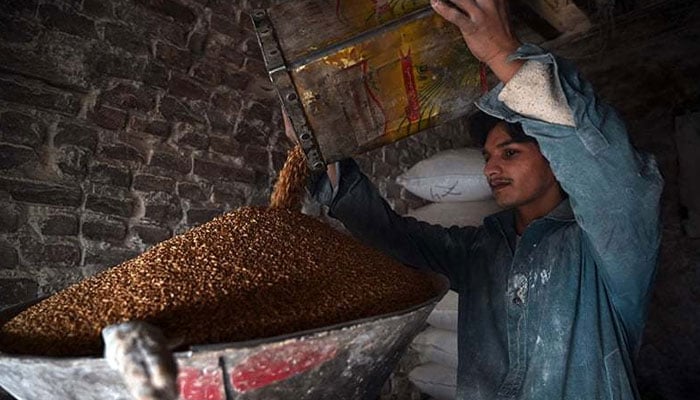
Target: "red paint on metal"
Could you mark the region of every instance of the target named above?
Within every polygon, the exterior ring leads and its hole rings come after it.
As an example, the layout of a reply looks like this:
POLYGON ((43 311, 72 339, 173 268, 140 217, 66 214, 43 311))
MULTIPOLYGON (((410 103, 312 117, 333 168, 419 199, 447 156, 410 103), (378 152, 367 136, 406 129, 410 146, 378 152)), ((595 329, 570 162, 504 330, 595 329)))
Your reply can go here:
POLYGON ((268 348, 250 356, 241 363, 235 366, 230 372, 231 383, 238 392, 245 392, 267 386, 276 382, 284 380, 322 364, 335 356, 337 351, 335 346, 322 343, 306 342, 293 342, 280 346, 268 348))
POLYGON ((224 400, 223 377, 221 369, 201 369, 189 367, 185 367, 180 369, 178 376, 178 389, 182 400, 224 400))
POLYGON ((406 114, 410 122, 415 122, 420 120, 420 112, 421 108, 418 96, 418 91, 416 83, 411 55, 411 51, 409 50, 408 55, 401 55, 401 63, 403 74, 403 79, 408 102, 406 109, 406 114))

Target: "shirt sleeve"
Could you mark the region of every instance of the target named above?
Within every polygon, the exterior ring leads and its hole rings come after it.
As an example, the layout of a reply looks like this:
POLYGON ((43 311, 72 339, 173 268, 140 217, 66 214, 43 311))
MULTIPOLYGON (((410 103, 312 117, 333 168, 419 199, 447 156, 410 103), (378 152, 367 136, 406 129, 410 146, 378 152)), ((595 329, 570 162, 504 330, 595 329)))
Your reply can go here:
POLYGON ((506 85, 500 84, 476 103, 484 112, 511 122, 520 122, 526 134, 535 138, 561 186, 568 193, 575 217, 593 251, 596 262, 601 271, 604 283, 618 312, 630 329, 640 333, 655 273, 660 239, 659 203, 663 182, 653 157, 637 152, 629 142, 625 125, 614 109, 597 98, 591 85, 583 79, 572 64, 556 57, 533 45, 524 45, 510 58, 527 60, 523 67, 506 85))
POLYGON ((468 260, 471 246, 478 231, 478 227, 459 227, 455 226, 448 228, 419 221, 411 217, 403 217, 394 212, 365 175, 361 173, 354 159, 340 161, 338 171, 339 180, 335 195, 325 172, 314 176, 309 184, 309 190, 314 198, 329 207, 329 215, 341 221, 354 237, 363 243, 376 248, 405 264, 417 268, 430 270, 447 276, 454 290, 460 287, 463 273, 462 269, 468 260))

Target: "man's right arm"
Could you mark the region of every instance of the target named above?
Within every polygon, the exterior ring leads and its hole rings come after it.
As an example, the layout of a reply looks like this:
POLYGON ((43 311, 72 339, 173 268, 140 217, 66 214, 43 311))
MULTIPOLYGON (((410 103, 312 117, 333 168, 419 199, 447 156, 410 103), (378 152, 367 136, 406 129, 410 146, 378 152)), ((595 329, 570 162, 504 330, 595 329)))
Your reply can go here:
POLYGON ((377 248, 405 264, 422 269, 429 269, 447 276, 453 288, 458 287, 462 278, 460 272, 469 256, 471 246, 478 231, 476 227, 455 227, 447 228, 422 222, 410 217, 403 217, 394 212, 365 175, 361 173, 356 163, 351 158, 340 162, 331 167, 331 176, 334 168, 338 168, 336 176, 338 185, 334 188, 327 174, 321 173, 311 179, 309 189, 313 197, 329 207, 329 215, 341 221, 354 237, 365 244, 377 248))

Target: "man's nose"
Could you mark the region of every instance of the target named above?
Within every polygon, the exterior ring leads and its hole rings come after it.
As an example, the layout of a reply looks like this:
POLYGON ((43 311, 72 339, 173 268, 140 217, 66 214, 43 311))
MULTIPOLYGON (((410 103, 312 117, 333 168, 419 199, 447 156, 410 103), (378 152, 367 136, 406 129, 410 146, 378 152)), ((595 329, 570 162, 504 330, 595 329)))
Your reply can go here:
POLYGON ((501 164, 497 161, 496 157, 491 157, 490 159, 485 162, 484 169, 484 175, 488 178, 499 175, 502 171, 501 164))

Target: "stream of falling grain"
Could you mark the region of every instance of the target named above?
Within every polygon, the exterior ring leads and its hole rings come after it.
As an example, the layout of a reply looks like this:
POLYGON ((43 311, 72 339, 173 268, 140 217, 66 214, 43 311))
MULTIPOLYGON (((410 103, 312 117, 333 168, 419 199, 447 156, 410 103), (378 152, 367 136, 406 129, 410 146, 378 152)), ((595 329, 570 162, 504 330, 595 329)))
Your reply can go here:
POLYGON ((297 210, 301 209, 301 203, 304 191, 305 184, 309 174, 309 172, 304 154, 302 148, 298 145, 289 151, 288 157, 278 179, 271 197, 270 208, 281 208, 293 210, 297 210))

